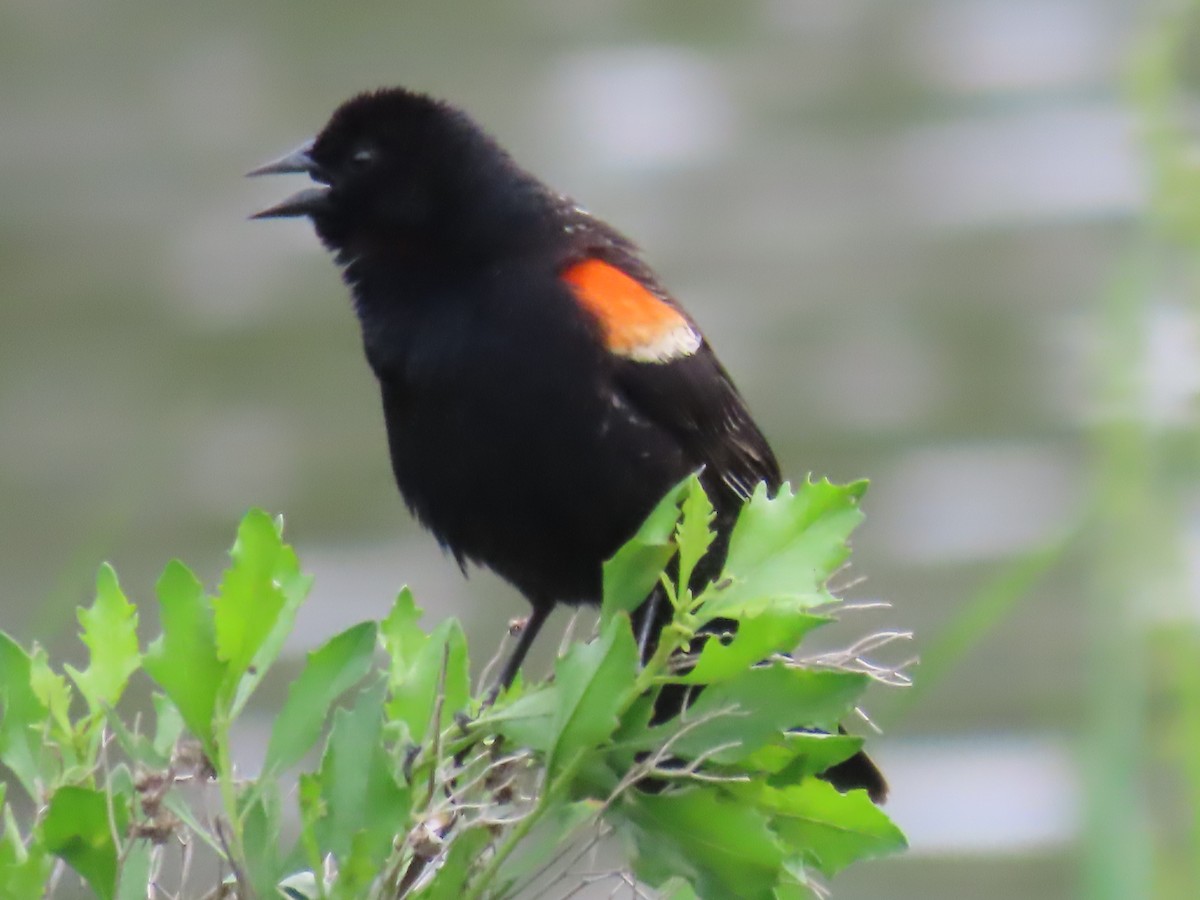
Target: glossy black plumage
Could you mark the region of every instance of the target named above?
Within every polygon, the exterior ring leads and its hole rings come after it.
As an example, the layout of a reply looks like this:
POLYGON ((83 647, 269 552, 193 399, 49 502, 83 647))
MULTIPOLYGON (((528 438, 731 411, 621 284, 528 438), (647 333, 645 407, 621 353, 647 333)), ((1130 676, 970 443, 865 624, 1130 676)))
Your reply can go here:
MULTIPOLYGON (((343 270, 362 329, 366 357, 379 380, 394 476, 409 509, 460 562, 488 566, 519 589, 535 609, 525 645, 554 605, 599 602, 601 564, 626 540, 669 487, 697 469, 718 511, 718 529, 725 538, 742 501, 757 483, 780 484, 779 465, 735 387, 700 332, 648 269, 629 240, 517 166, 503 150, 461 111, 425 96, 396 89, 361 95, 341 106, 313 143, 256 173, 304 171, 325 188, 305 190, 259 216, 308 216, 343 270), (608 302, 601 281, 626 290, 625 300, 608 302)), ((865 786, 880 796, 885 788, 875 767, 860 753, 833 782, 840 787, 865 786)), ((723 550, 719 544, 701 578, 713 576, 723 550)))

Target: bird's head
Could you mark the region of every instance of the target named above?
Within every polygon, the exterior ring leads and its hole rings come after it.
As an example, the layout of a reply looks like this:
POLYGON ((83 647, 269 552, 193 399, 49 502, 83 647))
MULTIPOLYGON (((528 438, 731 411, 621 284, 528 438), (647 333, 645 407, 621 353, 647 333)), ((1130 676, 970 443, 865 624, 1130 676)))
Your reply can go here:
POLYGON ((537 182, 517 167, 499 146, 463 112, 431 97, 396 87, 358 95, 340 106, 317 136, 285 156, 251 171, 249 176, 305 172, 317 183, 256 214, 253 218, 310 217, 323 241, 335 251, 355 251, 354 245, 364 239, 396 241, 415 249, 442 250, 464 242, 481 228, 496 230, 515 224, 542 194, 537 182))

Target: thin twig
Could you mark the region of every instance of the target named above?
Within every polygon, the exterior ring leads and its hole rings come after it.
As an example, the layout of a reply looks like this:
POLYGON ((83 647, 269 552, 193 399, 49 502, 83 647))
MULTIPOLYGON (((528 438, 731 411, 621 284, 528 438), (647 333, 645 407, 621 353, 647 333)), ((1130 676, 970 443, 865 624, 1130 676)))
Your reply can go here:
POLYGON ((601 812, 613 804, 620 794, 627 790, 643 778, 650 777, 662 762, 674 755, 673 747, 681 738, 707 723, 723 716, 746 716, 746 712, 736 707, 726 707, 704 714, 689 722, 685 723, 673 734, 652 754, 630 769, 616 785, 602 806, 601 812))
POLYGON ((441 721, 445 698, 445 687, 447 675, 450 645, 448 640, 443 649, 443 655, 439 677, 438 686, 429 727, 433 735, 433 745, 432 749, 434 763, 431 767, 430 772, 427 803, 432 801, 435 791, 438 762, 441 757, 441 721))
POLYGON ((882 600, 863 600, 861 601, 845 601, 829 606, 818 608, 818 612, 826 608, 830 608, 830 612, 836 610, 839 615, 846 612, 857 612, 893 609, 893 603, 882 600))
MULTIPOLYGON (((574 857, 563 866, 563 872, 536 893, 529 896, 527 900, 537 900, 567 876, 573 866, 606 836, 612 831, 602 823, 598 823, 590 838, 585 841, 574 857)), ((572 848, 568 845, 558 852, 553 858, 527 877, 524 883, 516 889, 516 895, 523 895, 528 890, 542 877, 553 869, 572 848)))
POLYGON ((511 635, 511 629, 505 629, 495 653, 485 665, 477 681, 476 694, 482 694, 489 684, 492 672, 505 657, 511 635))
POLYGON ((565 628, 562 636, 556 656, 561 657, 565 655, 571 644, 577 622, 581 613, 580 608, 574 608, 565 628))

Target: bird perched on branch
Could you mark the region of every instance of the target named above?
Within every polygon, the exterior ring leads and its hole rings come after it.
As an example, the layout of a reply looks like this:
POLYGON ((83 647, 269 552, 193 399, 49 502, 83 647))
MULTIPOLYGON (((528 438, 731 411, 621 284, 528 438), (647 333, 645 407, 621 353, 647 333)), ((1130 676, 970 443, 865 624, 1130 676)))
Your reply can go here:
MULTIPOLYGON (((697 579, 718 574, 726 541, 742 503, 760 481, 775 489, 782 480, 775 456, 701 330, 644 263, 632 241, 523 169, 465 113, 447 103, 400 88, 358 95, 341 105, 315 140, 249 174, 306 173, 315 183, 255 217, 307 217, 340 266, 360 321, 366 357, 380 384, 392 466, 398 487, 412 513, 459 562, 487 566, 522 591, 533 609, 500 679, 507 686, 553 606, 599 603, 602 565, 635 531, 659 498, 695 470, 716 508, 718 540, 697 579)), ((825 775, 836 787, 866 787, 878 800, 887 788, 871 761, 861 752, 825 775)))

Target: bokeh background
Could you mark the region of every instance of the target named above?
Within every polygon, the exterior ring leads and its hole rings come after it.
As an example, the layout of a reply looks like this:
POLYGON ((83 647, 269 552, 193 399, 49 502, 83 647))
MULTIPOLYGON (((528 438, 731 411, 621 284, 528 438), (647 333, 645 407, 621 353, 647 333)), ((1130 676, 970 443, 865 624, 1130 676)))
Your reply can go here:
POLYGON ((892 603, 891 610, 848 613, 841 638, 892 628, 916 632, 888 661, 922 655, 913 690, 874 689, 866 706, 885 733, 872 743, 894 786, 889 810, 912 839, 906 857, 856 867, 834 883, 836 898, 1200 897, 1200 653, 1193 629, 1200 583, 1200 466, 1196 457, 1198 158, 1192 151, 1195 3, 1122 0, 509 0, 481 3, 412 0, 347 4, 8 0, 0 6, 0 628, 73 655, 74 606, 88 600, 97 563, 111 559, 152 633, 154 578, 176 554, 212 581, 247 506, 280 512, 316 586, 290 650, 294 659, 338 628, 385 611, 398 586, 411 583, 430 618, 461 615, 478 655, 525 604, 486 572, 463 577, 408 518, 391 482, 378 399, 338 273, 303 222, 250 223, 246 217, 295 186, 282 180, 245 181, 240 174, 314 133, 339 101, 364 88, 396 83, 427 90, 465 106, 529 168, 632 236, 721 352, 790 474, 872 479, 849 599, 892 603))

